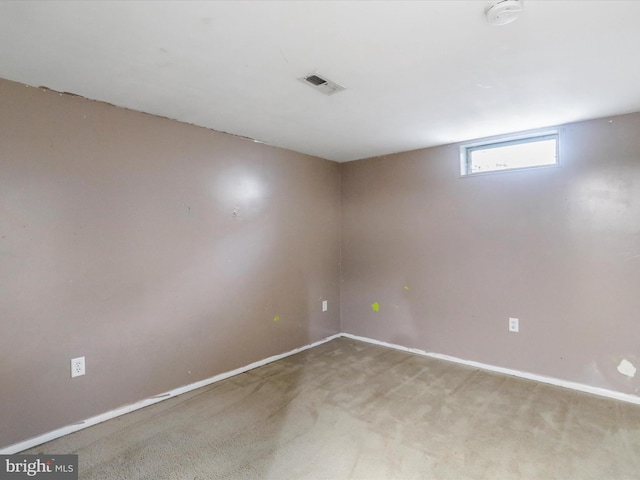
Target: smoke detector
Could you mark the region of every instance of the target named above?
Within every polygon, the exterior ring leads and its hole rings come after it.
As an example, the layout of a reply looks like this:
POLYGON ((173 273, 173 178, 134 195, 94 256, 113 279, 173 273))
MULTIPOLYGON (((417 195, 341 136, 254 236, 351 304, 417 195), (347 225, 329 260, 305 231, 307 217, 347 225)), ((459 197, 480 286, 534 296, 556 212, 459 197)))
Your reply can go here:
POLYGON ((299 80, 317 90, 327 95, 331 95, 346 88, 330 80, 324 76, 314 72, 298 79, 299 80))
POLYGON ((509 24, 518 18, 523 9, 522 0, 495 0, 490 2, 485 11, 489 24, 496 26, 509 24))

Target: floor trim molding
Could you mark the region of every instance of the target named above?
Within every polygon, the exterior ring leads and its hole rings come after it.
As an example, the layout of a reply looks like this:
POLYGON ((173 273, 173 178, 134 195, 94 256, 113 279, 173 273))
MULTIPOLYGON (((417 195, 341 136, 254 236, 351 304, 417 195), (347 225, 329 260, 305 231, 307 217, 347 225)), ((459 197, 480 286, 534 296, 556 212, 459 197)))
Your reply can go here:
POLYGON ((435 353, 380 341, 366 337, 341 332, 338 336, 395 349, 433 358, 457 363, 485 370, 536 381, 596 395, 640 405, 640 396, 633 395, 606 389, 546 376, 511 369, 473 361, 466 360, 447 355, 435 353))
POLYGON ((633 395, 555 378, 462 359, 447 355, 435 353, 381 341, 370 338, 347 333, 337 333, 318 341, 281 354, 275 355, 228 372, 222 373, 206 379, 165 392, 132 404, 126 405, 74 424, 63 427, 0 449, 0 454, 14 454, 55 439, 162 401, 220 381, 295 354, 341 337, 351 339, 433 358, 457 363, 485 370, 531 380, 640 405, 640 397, 633 395))
POLYGON ((281 354, 275 355, 228 372, 222 373, 206 379, 165 392, 134 403, 123 406, 95 416, 80 422, 66 426, 8 446, 0 449, 0 454, 14 454, 55 439, 137 410, 179 395, 223 380, 306 350, 338 338, 341 334, 334 334, 316 342, 292 350, 281 354))

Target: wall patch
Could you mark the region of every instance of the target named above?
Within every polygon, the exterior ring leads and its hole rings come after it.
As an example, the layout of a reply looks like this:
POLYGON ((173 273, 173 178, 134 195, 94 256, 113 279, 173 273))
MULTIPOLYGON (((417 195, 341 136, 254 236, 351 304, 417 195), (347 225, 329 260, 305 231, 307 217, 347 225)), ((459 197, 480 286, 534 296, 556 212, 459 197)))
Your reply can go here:
POLYGON ((632 363, 625 359, 623 359, 620 363, 617 368, 618 372, 630 378, 634 377, 637 370, 635 366, 632 363))

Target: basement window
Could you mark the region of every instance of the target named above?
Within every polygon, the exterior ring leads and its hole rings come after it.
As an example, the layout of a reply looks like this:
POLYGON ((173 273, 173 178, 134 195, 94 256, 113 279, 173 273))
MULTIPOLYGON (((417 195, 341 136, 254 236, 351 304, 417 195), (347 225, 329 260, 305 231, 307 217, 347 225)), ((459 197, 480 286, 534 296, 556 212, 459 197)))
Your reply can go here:
POLYGON ((461 176, 471 175, 509 170, 516 170, 547 166, 553 166, 558 164, 559 138, 558 130, 515 136, 505 136, 490 140, 480 141, 460 146, 461 162, 461 176))

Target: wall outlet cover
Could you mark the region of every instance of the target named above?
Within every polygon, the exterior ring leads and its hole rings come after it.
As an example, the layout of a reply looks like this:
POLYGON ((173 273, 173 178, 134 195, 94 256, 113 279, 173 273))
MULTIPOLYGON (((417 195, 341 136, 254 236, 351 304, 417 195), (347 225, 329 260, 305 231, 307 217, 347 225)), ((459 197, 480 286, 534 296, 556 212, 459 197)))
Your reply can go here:
POLYGON ((71 376, 72 378, 80 376, 85 375, 85 356, 71 359, 71 376))
POLYGON ((512 332, 519 332, 519 319, 510 317, 509 320, 509 331, 512 332))

